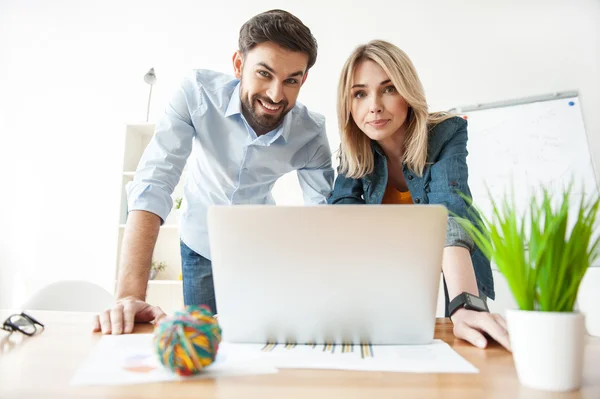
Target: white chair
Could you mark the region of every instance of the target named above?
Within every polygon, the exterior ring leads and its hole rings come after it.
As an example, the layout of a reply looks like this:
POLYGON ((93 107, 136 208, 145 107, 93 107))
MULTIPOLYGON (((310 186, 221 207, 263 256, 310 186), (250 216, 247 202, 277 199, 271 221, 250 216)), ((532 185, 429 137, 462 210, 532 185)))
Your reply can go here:
POLYGON ((111 307, 114 303, 114 297, 107 291, 101 287, 93 283, 86 281, 73 280, 69 281, 59 281, 48 285, 41 289, 25 302, 21 308, 26 311, 31 310, 79 311, 80 312, 100 312, 111 307))

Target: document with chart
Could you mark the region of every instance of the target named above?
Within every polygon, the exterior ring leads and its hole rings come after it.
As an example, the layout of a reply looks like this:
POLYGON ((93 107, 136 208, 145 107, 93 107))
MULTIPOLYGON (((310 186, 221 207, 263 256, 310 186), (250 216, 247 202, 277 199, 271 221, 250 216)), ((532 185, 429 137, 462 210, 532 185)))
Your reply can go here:
POLYGON ((280 344, 276 343, 258 344, 238 344, 221 342, 215 362, 198 375, 193 377, 180 377, 164 368, 160 363, 155 352, 151 334, 133 334, 131 335, 109 335, 103 336, 87 359, 79 368, 72 379, 71 385, 121 385, 170 381, 178 381, 196 378, 215 378, 230 376, 277 373, 278 369, 294 368, 299 369, 322 369, 430 373, 478 373, 478 370, 442 341, 435 340, 429 345, 384 346, 341 344, 280 344))
POLYGON ((242 362, 250 358, 253 364, 278 368, 325 369, 403 372, 428 373, 479 373, 478 369, 458 354, 447 344, 440 340, 434 340, 430 345, 385 345, 375 346, 368 344, 357 345, 349 344, 280 344, 276 343, 260 344, 237 344, 224 342, 220 344, 225 350, 222 356, 236 356, 235 362, 242 362))

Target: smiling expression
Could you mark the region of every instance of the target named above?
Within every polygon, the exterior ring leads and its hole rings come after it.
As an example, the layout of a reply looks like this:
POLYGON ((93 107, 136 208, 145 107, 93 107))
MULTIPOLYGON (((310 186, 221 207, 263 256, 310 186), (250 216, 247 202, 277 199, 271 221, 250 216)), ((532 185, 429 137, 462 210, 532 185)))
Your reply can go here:
POLYGON ((271 42, 265 42, 256 45, 244 55, 238 51, 234 55, 233 60, 236 77, 241 80, 240 89, 240 98, 242 106, 242 113, 250 125, 258 135, 264 134, 278 127, 287 113, 294 107, 299 91, 307 76, 308 55, 302 52, 291 51, 271 42))

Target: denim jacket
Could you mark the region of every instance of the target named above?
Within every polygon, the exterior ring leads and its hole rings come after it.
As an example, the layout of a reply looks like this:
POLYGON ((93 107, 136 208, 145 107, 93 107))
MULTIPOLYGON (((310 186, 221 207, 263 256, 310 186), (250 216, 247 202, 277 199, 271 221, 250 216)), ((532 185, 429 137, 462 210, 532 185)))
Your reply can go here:
MULTIPOLYGON (((429 133, 427 161, 423 172, 423 176, 419 177, 404 165, 403 173, 413 200, 414 204, 440 204, 445 206, 450 213, 463 217, 469 217, 467 204, 457 192, 472 196, 468 185, 467 148, 467 121, 458 117, 453 117, 434 126, 429 133)), ((332 194, 327 201, 331 204, 381 204, 388 180, 387 160, 381 148, 376 142, 372 141, 375 166, 374 172, 359 179, 348 178, 342 174, 338 174, 332 194)), ((446 246, 462 246, 470 251, 479 290, 491 299, 495 298, 493 278, 489 260, 483 254, 451 215, 448 219, 446 246)), ((448 295, 446 290, 446 305, 448 302, 448 295)))

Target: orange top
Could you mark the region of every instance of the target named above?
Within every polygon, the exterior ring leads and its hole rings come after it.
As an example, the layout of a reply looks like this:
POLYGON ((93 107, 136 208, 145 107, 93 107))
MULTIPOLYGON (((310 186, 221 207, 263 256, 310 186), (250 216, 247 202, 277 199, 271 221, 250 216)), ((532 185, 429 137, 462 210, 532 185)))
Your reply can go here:
POLYGON ((410 191, 402 192, 399 191, 393 186, 388 183, 382 200, 382 204, 413 204, 412 197, 410 191))

